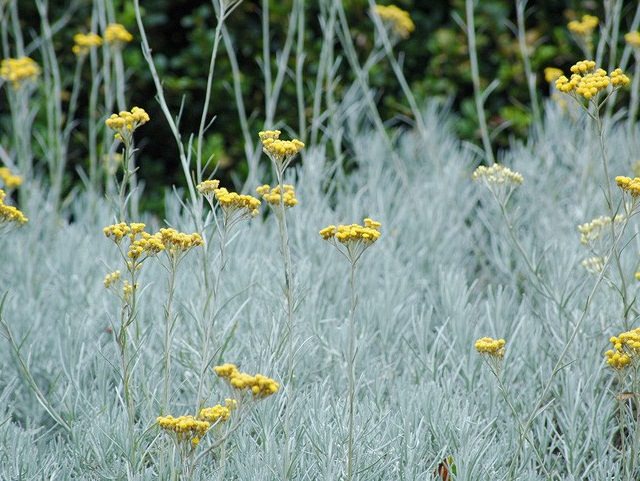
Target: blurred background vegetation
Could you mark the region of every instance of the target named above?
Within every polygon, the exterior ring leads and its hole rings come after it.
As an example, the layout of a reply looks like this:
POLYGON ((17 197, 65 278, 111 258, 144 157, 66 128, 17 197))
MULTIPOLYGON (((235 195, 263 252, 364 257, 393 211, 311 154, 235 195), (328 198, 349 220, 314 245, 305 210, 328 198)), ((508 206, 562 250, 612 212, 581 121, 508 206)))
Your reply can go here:
MULTIPOLYGON (((417 29, 395 47, 412 90, 420 103, 435 98, 448 101, 457 117, 455 125, 460 138, 479 143, 479 138, 465 33, 456 20, 456 15, 464 19, 464 0, 396 0, 394 4, 410 12, 417 29)), ((176 113, 184 99, 182 132, 197 131, 216 19, 210 0, 154 0, 142 2, 149 38, 171 108, 176 113)), ((495 148, 505 147, 512 137, 521 138, 527 135, 530 120, 529 97, 514 25, 516 21, 515 2, 507 0, 483 0, 476 3, 476 25, 482 82, 485 86, 496 77, 500 85, 487 100, 486 109, 490 128, 504 127, 494 139, 495 148)), ((154 99, 155 90, 141 50, 131 1, 117 0, 117 19, 137 37, 124 51, 128 80, 129 106, 138 105, 147 110, 154 121, 143 128, 138 136, 140 175, 145 183, 144 208, 161 213, 165 188, 183 183, 175 143, 154 99)), ((539 91, 543 94, 549 93, 542 74, 546 66, 567 67, 582 55, 566 28, 567 22, 586 13, 601 16, 602 2, 537 0, 527 7, 526 29, 533 70, 537 74, 539 91)), ((231 67, 223 47, 218 57, 210 111, 218 116, 206 139, 206 149, 218 165, 217 177, 241 179, 246 169, 243 145, 231 83, 231 67)), ((264 114, 263 78, 258 59, 262 56, 261 2, 245 0, 227 23, 237 51, 246 106, 253 131, 262 130, 264 114)), ((384 59, 372 69, 369 80, 376 90, 378 106, 388 125, 410 125, 411 113, 388 63, 384 59)), ((363 60, 371 50, 375 38, 367 0, 344 0, 353 38, 363 60)), ((317 19, 319 2, 307 0, 305 7, 305 78, 314 78, 322 40, 322 32, 317 19)), ((56 35, 56 50, 66 68, 72 71, 75 61, 71 52, 72 36, 78 31, 88 31, 89 7, 80 0, 70 27, 56 35)), ((273 59, 284 42, 292 0, 270 1, 271 52, 273 59)), ((295 130, 298 121, 294 83, 285 82, 275 118, 295 130)), ((74 167, 86 164, 83 132, 78 129, 69 161, 69 187, 77 178, 74 167)), ((32 2, 22 0, 19 4, 25 32, 39 30, 39 18, 32 2)), ((340 76, 346 89, 353 77, 346 62, 342 62, 340 76)), ((7 108, 3 94, 0 101, 0 125, 9 126, 7 108)), ((70 1, 50 0, 50 12, 68 7, 70 1)), ((636 2, 628 1, 624 8, 623 23, 636 2)), ((295 65, 295 54, 289 59, 292 72, 295 65)), ((340 47, 336 40, 336 54, 340 47)))

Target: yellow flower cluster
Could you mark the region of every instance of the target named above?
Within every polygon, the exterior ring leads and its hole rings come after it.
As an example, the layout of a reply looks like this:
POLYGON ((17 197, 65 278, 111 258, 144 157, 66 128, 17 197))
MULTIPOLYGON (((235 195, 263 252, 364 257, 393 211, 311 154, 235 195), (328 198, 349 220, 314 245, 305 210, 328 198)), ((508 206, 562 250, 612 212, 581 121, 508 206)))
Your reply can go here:
POLYGON ((369 218, 364 218, 364 225, 355 224, 347 225, 330 225, 319 231, 320 236, 325 240, 330 240, 334 239, 343 244, 351 244, 355 243, 372 244, 381 236, 380 228, 382 224, 369 218))
POLYGON ((617 184, 623 191, 628 193, 634 197, 640 196, 640 177, 633 178, 622 176, 616 176, 615 180, 617 184))
POLYGON ((203 244, 204 242, 200 234, 195 233, 191 234, 182 233, 170 228, 164 228, 154 234, 150 234, 144 231, 146 225, 142 223, 120 223, 105 227, 102 232, 117 244, 121 242, 123 238, 128 237, 130 243, 127 254, 127 257, 133 261, 133 265, 142 258, 153 256, 165 250, 170 255, 179 255, 186 252, 192 248, 203 244))
POLYGON ((115 271, 106 275, 104 279, 104 287, 108 289, 109 288, 111 287, 120 280, 121 276, 121 272, 118 270, 115 271))
POLYGON ((121 223, 115 224, 105 227, 103 230, 104 235, 108 238, 112 239, 116 244, 120 242, 125 236, 129 236, 132 241, 134 240, 136 236, 144 231, 145 224, 141 223, 134 223, 128 224, 123 222, 121 223))
POLYGON ((474 172, 472 176, 473 180, 478 181, 483 180, 489 184, 500 185, 519 185, 523 183, 523 177, 520 173, 515 172, 500 164, 496 163, 488 167, 484 166, 479 166, 474 172))
POLYGON ((304 143, 297 139, 289 140, 282 140, 279 138, 281 133, 279 130, 269 130, 259 132, 259 137, 262 144, 264 153, 270 157, 280 170, 284 170, 294 157, 305 147, 304 143))
POLYGON ((605 356, 608 365, 617 370, 622 370, 640 357, 640 328, 636 328, 622 333, 609 339, 613 349, 606 351, 605 356))
POLYGON ((81 56, 89 53, 90 49, 102 45, 102 38, 98 34, 92 33, 85 34, 81 33, 76 33, 73 38, 75 44, 72 48, 72 52, 77 56, 81 56))
MULTIPOLYGON (((273 188, 266 184, 257 188, 256 191, 268 204, 275 206, 279 206, 281 201, 281 191, 279 185, 273 188)), ((285 207, 292 207, 298 204, 295 191, 294 186, 289 184, 284 184, 284 191, 282 195, 282 201, 285 207)))
POLYGON ((134 240, 131 244, 128 251, 127 256, 134 261, 138 260, 143 256, 147 257, 156 255, 160 252, 165 250, 165 246, 161 239, 160 235, 157 233, 153 235, 146 232, 141 232, 141 238, 134 240))
POLYGON ((607 259, 604 257, 598 256, 595 256, 584 259, 581 264, 585 269, 588 273, 596 275, 601 273, 604 268, 607 259))
POLYGON ((635 32, 630 32, 626 34, 625 34, 624 38, 626 43, 632 47, 635 48, 640 48, 640 32, 638 31, 633 31, 635 32))
POLYGON ((206 180, 202 182, 196 186, 197 191, 202 195, 212 197, 214 196, 215 192, 219 187, 219 180, 215 179, 210 180, 206 180))
POLYGON ((122 24, 114 23, 107 25, 104 34, 104 38, 107 43, 117 45, 131 42, 133 39, 133 35, 129 32, 126 29, 122 24))
POLYGON ((484 354, 500 359, 504 357, 505 351, 505 347, 506 341, 503 339, 495 339, 488 337, 478 339, 475 343, 475 348, 480 354, 484 354))
POLYGON ((4 201, 6 194, 4 190, 0 189, 0 224, 8 223, 11 222, 19 224, 24 224, 28 222, 28 220, 20 210, 13 206, 7 205, 4 201))
POLYGON ((545 80, 547 83, 551 83, 555 81, 560 77, 563 75, 563 71, 561 69, 553 67, 546 67, 544 70, 544 76, 545 80))
POLYGON ((250 390, 254 397, 265 398, 277 392, 279 388, 279 384, 275 380, 260 374, 252 375, 239 371, 236 365, 228 363, 215 367, 214 370, 218 376, 225 379, 233 387, 240 390, 250 390))
POLYGON ((151 119, 144 109, 137 107, 133 107, 130 112, 128 111, 122 111, 118 114, 112 114, 105 122, 107 126, 116 132, 116 138, 125 141, 129 140, 132 132, 149 121, 151 119))
POLYGON ((621 68, 615 68, 610 74, 611 83, 614 87, 621 86, 625 86, 629 85, 630 81, 629 76, 625 75, 621 68))
POLYGON ((201 439, 214 424, 227 421, 230 417, 232 412, 237 406, 237 401, 233 399, 225 399, 225 407, 219 404, 214 406, 201 409, 197 418, 190 415, 182 416, 175 418, 171 415, 158 417, 157 422, 160 427, 165 430, 176 434, 178 441, 189 441, 193 448, 197 447, 201 439))
POLYGON ((128 281, 125 280, 123 284, 122 290, 124 299, 127 303, 130 300, 132 295, 134 291, 138 289, 138 283, 132 284, 128 281))
POLYGON ((153 235, 158 238, 168 252, 172 254, 184 253, 194 247, 201 246, 204 242, 200 234, 196 233, 189 234, 183 233, 171 228, 162 228, 157 234, 153 235))
POLYGON ((225 407, 219 404, 212 407, 205 408, 201 409, 198 417, 202 420, 206 421, 212 424, 221 421, 227 421, 236 405, 236 401, 231 399, 227 399, 225 407))
POLYGON ((4 186, 8 189, 13 189, 20 186, 23 182, 23 178, 19 175, 15 175, 11 172, 9 168, 5 167, 0 167, 0 180, 4 186))
POLYGON ((28 57, 22 57, 20 58, 11 58, 3 59, 0 63, 0 78, 10 82, 15 89, 19 88, 23 82, 36 79, 40 73, 40 69, 37 63, 32 59, 28 57))
POLYGON ((261 203, 258 199, 250 195, 240 194, 234 192, 230 192, 225 188, 216 188, 214 192, 215 197, 221 207, 229 213, 234 213, 238 211, 254 216, 258 215, 258 209, 261 203))
POLYGON ((583 15, 582 20, 574 20, 569 22, 567 26, 568 28, 573 34, 581 36, 586 37, 590 36, 598 25, 599 21, 598 17, 590 15, 583 15))
POLYGON ((402 38, 408 38, 411 33, 415 30, 415 25, 407 11, 405 11, 394 5, 385 6, 383 5, 375 5, 374 10, 379 17, 390 26, 393 32, 402 38))
POLYGON ((166 416, 161 416, 157 418, 157 422, 160 427, 166 431, 172 432, 176 434, 178 441, 190 441, 193 447, 198 445, 201 437, 206 433, 210 426, 210 422, 197 419, 193 416, 189 415, 175 418, 170 415, 166 416))
POLYGON ((587 223, 582 224, 578 226, 578 231, 581 233, 580 242, 585 245, 589 244, 601 237, 603 231, 613 223, 619 223, 625 221, 625 217, 623 214, 619 214, 614 217, 606 216, 600 216, 587 223))
POLYGON ((570 79, 563 75, 556 80, 556 88, 563 93, 574 93, 588 100, 592 99, 600 92, 604 90, 611 84, 614 88, 628 85, 630 81, 629 77, 624 74, 622 70, 618 68, 614 70, 608 75, 606 71, 600 68, 596 69, 596 63, 591 60, 583 60, 578 62, 571 67, 572 74, 570 79))

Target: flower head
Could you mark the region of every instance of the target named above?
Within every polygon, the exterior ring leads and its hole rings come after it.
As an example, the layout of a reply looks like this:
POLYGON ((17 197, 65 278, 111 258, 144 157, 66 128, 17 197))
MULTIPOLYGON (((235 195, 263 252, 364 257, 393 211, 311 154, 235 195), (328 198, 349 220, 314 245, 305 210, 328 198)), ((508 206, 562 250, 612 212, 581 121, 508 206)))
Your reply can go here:
POLYGON ((198 418, 202 420, 206 421, 212 424, 219 422, 223 422, 228 420, 231 414, 231 408, 218 404, 214 406, 201 409, 198 418))
POLYGON ((272 161, 279 172, 283 172, 299 152, 305 147, 304 143, 297 139, 289 140, 282 140, 279 138, 281 133, 279 130, 269 130, 259 132, 259 137, 263 147, 263 151, 272 161))
POLYGON ((144 109, 138 107, 134 107, 129 111, 122 111, 117 114, 112 114, 105 122, 106 126, 115 131, 115 138, 122 141, 127 145, 131 143, 133 138, 132 136, 134 131, 139 127, 149 122, 150 118, 144 109))
POLYGON ((621 333, 617 336, 613 336, 609 340, 613 348, 605 352, 606 363, 615 370, 622 370, 637 360, 640 355, 640 328, 637 328, 621 333))
POLYGON ((401 9, 395 5, 383 6, 385 5, 375 5, 374 9, 374 13, 378 15, 383 22, 388 25, 392 32, 399 37, 405 39, 415 30, 415 25, 407 11, 401 9))
POLYGON ((209 429, 211 425, 208 421, 198 419, 190 415, 174 418, 172 415, 158 417, 156 421, 161 429, 173 435, 179 443, 184 443, 191 448, 195 450, 201 439, 209 429))
MULTIPOLYGON (((129 242, 129 246, 127 250, 127 256, 133 263, 133 268, 143 260, 156 255, 166 249, 163 239, 163 234, 159 232, 152 235, 144 231, 145 224, 141 223, 132 223, 128 224, 123 222, 105 227, 103 231, 106 237, 112 239, 114 243, 119 244, 126 238, 129 242)), ((175 244, 171 246, 175 249, 175 244)))
POLYGON ((594 219, 589 222, 579 225, 577 230, 581 233, 580 240, 583 245, 588 245, 592 244, 603 236, 606 232, 610 232, 612 222, 614 225, 622 223, 625 219, 625 215, 619 214, 613 217, 607 216, 601 216, 594 219))
POLYGON ((488 167, 486 166, 479 166, 474 172, 472 176, 474 181, 481 181, 489 185, 506 186, 517 186, 523 183, 523 176, 519 173, 512 170, 500 164, 496 163, 488 167))
POLYGON ((284 207, 293 207, 298 204, 295 191, 294 186, 289 184, 284 184, 282 195, 281 194, 281 190, 279 185, 272 188, 268 184, 257 187, 256 192, 270 205, 279 207, 281 202, 283 203, 284 207))
POLYGON ((8 189, 14 189, 18 187, 22 184, 23 180, 21 176, 13 174, 8 167, 0 167, 0 182, 8 189))
POLYGON ((206 180, 197 185, 196 188, 201 195, 213 197, 215 194, 215 190, 219 188, 220 181, 216 179, 206 180))
POLYGON ((34 60, 28 57, 22 57, 18 58, 7 58, 0 61, 0 78, 5 80, 11 82, 14 89, 18 89, 25 83, 35 81, 40 73, 40 68, 34 60))
POLYGON ((162 228, 156 235, 164 246, 166 251, 171 255, 179 255, 185 253, 195 247, 203 245, 204 242, 200 234, 196 233, 189 234, 181 232, 171 228, 162 228))
POLYGON ((611 85, 614 89, 620 87, 626 86, 630 83, 630 79, 621 69, 617 68, 608 74, 604 69, 596 68, 596 63, 592 60, 582 60, 573 65, 570 70, 572 74, 570 79, 563 75, 556 80, 556 88, 561 92, 573 95, 577 98, 583 98, 589 101, 596 98, 599 93, 605 90, 611 85))
POLYGON ((380 229, 381 223, 369 218, 365 218, 363 223, 364 225, 355 224, 347 225, 330 225, 319 231, 320 236, 325 240, 331 242, 353 265, 357 262, 366 249, 378 240, 381 235, 380 229))
POLYGON ((0 189, 0 228, 4 226, 15 225, 20 225, 24 224, 28 222, 28 220, 22 212, 14 206, 8 205, 5 202, 6 194, 4 190, 0 189))
POLYGON ((274 380, 261 374, 251 375, 247 373, 239 371, 236 365, 228 363, 215 367, 214 370, 218 376, 224 379, 235 389, 243 391, 250 391, 254 398, 264 398, 276 393, 279 389, 279 384, 274 380))
POLYGON ((131 229, 129 225, 125 223, 117 223, 103 228, 103 232, 106 237, 111 239, 117 244, 127 235, 131 233, 131 229))
POLYGON ((104 34, 104 39, 106 43, 111 44, 115 46, 121 46, 132 41, 134 36, 129 32, 126 29, 122 24, 115 23, 107 25, 104 34))
POLYGON ((634 198, 640 196, 640 177, 631 178, 624 176, 616 176, 615 180, 618 186, 624 192, 628 193, 634 198))
POLYGON ((492 358, 501 359, 504 357, 505 351, 505 347, 506 341, 503 339, 494 339, 490 337, 485 337, 478 339, 475 343, 475 348, 478 353, 492 357, 492 358))
POLYGON ((635 31, 625 34, 624 38, 626 43, 635 49, 640 49, 640 32, 638 31, 635 31))
POLYGON ((76 33, 73 38, 74 42, 74 46, 72 48, 72 52, 77 56, 82 56, 88 54, 91 49, 102 45, 103 40, 98 34, 92 33, 85 34, 83 33, 76 33))
POLYGON ((561 69, 553 67, 546 67, 544 70, 544 77, 546 82, 549 83, 555 82, 557 79, 563 75, 563 73, 561 69))
POLYGON ((142 232, 140 238, 132 241, 127 253, 127 257, 135 262, 136 261, 140 261, 148 257, 152 257, 165 250, 166 246, 162 241, 162 236, 158 233, 152 235, 146 232, 142 232))
POLYGON ((602 256, 593 256, 583 260, 581 263, 582 266, 589 274, 598 275, 602 272, 607 261, 607 258, 602 256))
POLYGON ((115 271, 110 273, 105 276, 103 283, 105 288, 109 289, 110 288, 116 284, 121 278, 121 272, 118 270, 115 271))
POLYGON ((574 20, 569 22, 567 26, 570 31, 574 34, 582 37, 586 37, 591 36, 593 32, 598 25, 599 21, 598 17, 586 14, 579 20, 574 20))

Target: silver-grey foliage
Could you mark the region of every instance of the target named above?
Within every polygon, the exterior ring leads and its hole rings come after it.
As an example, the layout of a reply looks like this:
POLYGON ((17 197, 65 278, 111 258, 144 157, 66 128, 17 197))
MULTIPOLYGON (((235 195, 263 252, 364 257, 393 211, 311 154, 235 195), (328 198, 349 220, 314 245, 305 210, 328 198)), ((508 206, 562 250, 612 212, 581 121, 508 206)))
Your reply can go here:
MULTIPOLYGON (((505 384, 523 423, 549 377, 596 280, 579 265, 588 252, 580 245, 576 225, 606 212, 597 139, 588 125, 549 105, 543 131, 524 145, 514 144, 499 161, 522 173, 525 179, 507 204, 517 237, 562 306, 539 291, 508 234, 501 212, 483 187, 470 181, 476 157, 450 133, 450 114, 432 107, 425 113, 425 132, 399 132, 393 143, 407 170, 409 183, 402 183, 381 136, 362 130, 355 100, 346 123, 353 146, 347 157, 353 171, 345 175, 320 148, 308 150, 292 178, 301 204, 288 211, 296 284, 296 356, 293 407, 295 480, 337 480, 345 464, 347 374, 345 368, 348 265, 317 233, 326 224, 360 222, 367 215, 383 222, 383 236, 365 255, 358 268, 356 450, 356 480, 428 480, 442 459, 453 455, 460 481, 504 480, 517 448, 518 424, 502 398, 495 380, 473 348, 474 340, 484 335, 508 339, 503 371, 505 384)), ((101 286, 104 274, 121 267, 113 244, 102 235, 102 227, 112 222, 106 201, 79 193, 63 219, 53 212, 36 186, 23 207, 31 222, 0 238, 0 291, 8 291, 2 314, 19 348, 19 358, 3 337, 0 350, 0 479, 174 479, 170 443, 154 424, 162 391, 162 326, 166 273, 152 261, 143 268, 139 318, 143 342, 134 369, 133 388, 139 401, 136 458, 131 460, 124 402, 118 397, 119 375, 117 348, 111 330, 117 322, 118 302, 101 286), (68 432, 47 410, 54 410, 69 426, 68 432), (19 359, 25 362, 33 383, 27 380, 19 359), (49 408, 37 397, 39 389, 49 408)), ((623 329, 618 297, 603 283, 529 431, 552 480, 601 480, 619 478, 614 374, 602 361, 609 337, 623 329)), ((220 299, 228 300, 214 321, 216 359, 282 380, 286 376, 281 262, 275 221, 269 214, 242 224, 231 244, 220 299)), ((281 418, 286 398, 276 393, 249 411, 226 444, 225 479, 272 481, 279 476, 283 443, 281 418)), ((201 333, 196 322, 205 297, 200 256, 195 249, 179 268, 175 308, 178 318, 173 348, 171 410, 176 415, 193 412, 201 333)), ((629 172, 634 156, 633 136, 614 125, 607 136, 614 174, 629 172)), ((547 480, 532 446, 525 443, 515 471, 518 480, 547 480)), ((189 232, 194 228, 171 193, 168 197, 168 224, 189 232)), ((210 403, 217 403, 229 395, 228 387, 211 372, 206 385, 210 403)), ((219 450, 202 463, 194 479, 213 480, 220 467, 219 450)), ((635 259, 625 256, 631 276, 635 259)), ((148 225, 160 226, 163 222, 149 218, 148 225)))

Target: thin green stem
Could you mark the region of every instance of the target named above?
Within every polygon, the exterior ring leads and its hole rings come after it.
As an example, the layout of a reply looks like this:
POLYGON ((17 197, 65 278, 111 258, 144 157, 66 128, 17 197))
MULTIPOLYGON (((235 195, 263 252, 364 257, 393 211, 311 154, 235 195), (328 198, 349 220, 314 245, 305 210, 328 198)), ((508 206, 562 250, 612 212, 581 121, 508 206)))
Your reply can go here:
POLYGON ((355 280, 356 262, 351 262, 350 277, 350 304, 348 324, 348 345, 347 360, 348 382, 348 425, 347 454, 346 481, 352 481, 355 461, 354 456, 354 433, 355 399, 356 390, 355 381, 355 358, 356 354, 355 311, 357 304, 357 296, 355 280))
POLYGON ((498 383, 501 394, 504 400, 510 409, 513 417, 518 426, 519 434, 518 447, 510 465, 507 480, 513 479, 513 472, 515 467, 515 463, 522 449, 523 440, 526 440, 534 451, 536 455, 539 465, 544 472, 547 479, 551 479, 552 478, 545 465, 544 460, 538 449, 538 447, 531 438, 528 432, 523 426, 517 411, 514 406, 499 373, 487 362, 492 373, 495 377, 498 383))
MULTIPOLYGON (((605 192, 607 205, 612 222, 610 224, 612 237, 615 237, 615 223, 613 220, 616 214, 613 205, 613 196, 611 186, 611 178, 609 172, 609 162, 606 150, 605 137, 605 132, 600 113, 600 106, 596 106, 595 113, 596 127, 598 132, 599 146, 602 159, 606 188, 605 192)), ((629 307, 626 277, 622 265, 621 258, 621 254, 615 246, 612 253, 621 283, 619 291, 623 305, 622 317, 625 330, 629 330, 629 307)))
POLYGON ((285 411, 284 428, 285 440, 283 458, 283 479, 289 479, 292 474, 291 457, 291 419, 293 399, 292 395, 294 371, 294 332, 295 328, 294 317, 294 287, 293 270, 289 242, 289 238, 284 200, 284 171, 274 162, 280 193, 280 201, 276 211, 276 217, 279 230, 280 246, 283 262, 285 285, 287 328, 286 340, 287 344, 287 364, 286 393, 287 401, 285 411))
POLYGON ((474 14, 474 0, 465 0, 466 12, 466 28, 473 86, 474 92, 474 96, 480 131, 487 161, 491 164, 495 163, 484 108, 484 96, 480 84, 480 77, 477 53, 474 14))
POLYGON ((164 353, 163 392, 163 401, 161 407, 161 414, 168 412, 169 401, 171 357, 171 339, 174 321, 172 311, 172 307, 175 290, 175 282, 178 260, 174 255, 169 254, 169 260, 170 264, 169 269, 168 288, 168 295, 165 307, 164 353))
POLYGON ((519 47, 522 57, 528 87, 531 101, 532 111, 535 126, 538 130, 542 125, 542 120, 535 81, 535 76, 532 69, 526 39, 525 11, 528 0, 516 0, 517 30, 517 35, 519 47))
POLYGON ((204 399, 202 398, 204 387, 204 381, 206 372, 210 362, 210 357, 209 353, 211 337, 211 332, 214 326, 215 320, 215 313, 209 317, 209 313, 212 308, 211 302, 217 302, 222 275, 226 266, 226 247, 228 240, 229 228, 225 214, 222 227, 219 231, 219 252, 220 260, 218 273, 215 279, 210 298, 207 299, 205 309, 203 314, 203 318, 206 323, 202 348, 201 357, 202 361, 200 369, 199 376, 196 400, 196 415, 204 406, 204 399))

